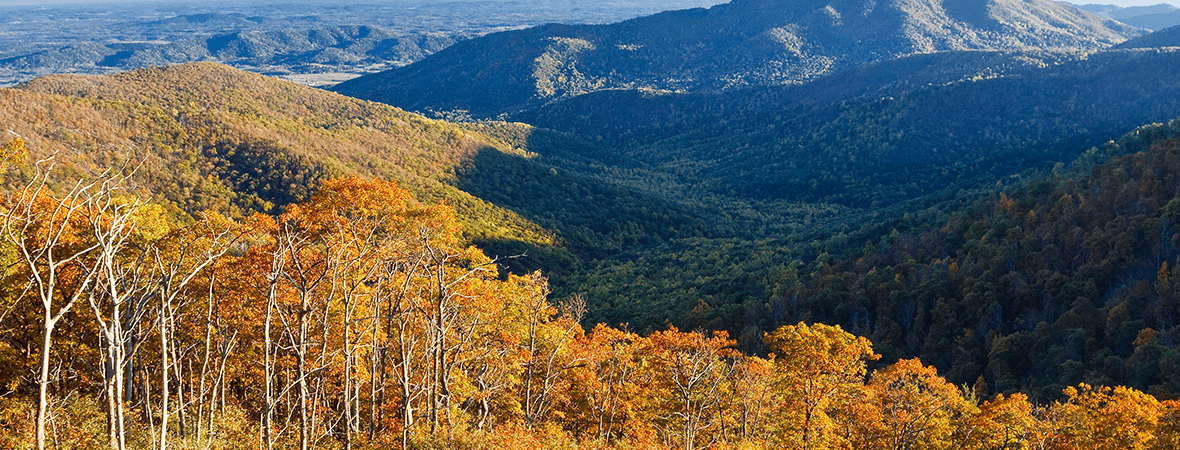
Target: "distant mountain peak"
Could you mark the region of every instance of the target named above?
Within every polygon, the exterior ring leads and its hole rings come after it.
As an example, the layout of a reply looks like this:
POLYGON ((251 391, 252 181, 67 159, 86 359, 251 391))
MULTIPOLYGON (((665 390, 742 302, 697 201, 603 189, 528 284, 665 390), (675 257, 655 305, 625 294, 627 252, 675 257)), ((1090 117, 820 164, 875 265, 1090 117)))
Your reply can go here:
POLYGON ((746 86, 801 83, 838 70, 913 54, 957 50, 988 50, 1021 51, 1040 49, 1095 51, 1140 35, 1145 31, 1050 0, 737 0, 707 9, 671 11, 608 25, 586 26, 551 25, 490 35, 456 45, 409 66, 355 79, 335 87, 338 92, 418 110, 465 110, 483 118, 513 112, 596 90, 645 88, 661 90, 714 91, 746 86))

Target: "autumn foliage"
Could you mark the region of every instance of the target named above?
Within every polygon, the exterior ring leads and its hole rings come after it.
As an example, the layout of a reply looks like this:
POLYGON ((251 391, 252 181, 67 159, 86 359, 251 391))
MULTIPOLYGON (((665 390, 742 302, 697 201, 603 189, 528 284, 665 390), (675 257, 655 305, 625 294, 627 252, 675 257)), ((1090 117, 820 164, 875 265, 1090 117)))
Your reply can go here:
MULTIPOLYGON (((764 335, 767 355, 742 355, 727 334, 667 329, 644 335, 602 323, 584 330, 582 298, 551 299, 546 278, 539 273, 517 276, 501 271, 500 260, 462 243, 455 211, 445 205, 423 205, 392 183, 351 177, 329 180, 310 198, 276 217, 260 215, 238 222, 209 213, 188 224, 168 223, 158 210, 112 188, 4 196, 4 315, 0 317, 0 445, 28 448, 36 442, 36 421, 48 424, 47 445, 86 448, 539 448, 1058 449, 1172 449, 1180 439, 1179 406, 1126 387, 1069 387, 1058 402, 1034 405, 1021 393, 985 398, 971 387, 953 385, 916 358, 880 365, 871 343, 836 326, 800 322, 764 335), (21 256, 30 248, 70 257, 52 268, 46 260, 21 256), (38 289, 38 277, 54 271, 56 290, 38 289), (71 216, 22 214, 26 212, 76 208, 71 216)), ((117 176, 87 186, 114 186, 117 176)))

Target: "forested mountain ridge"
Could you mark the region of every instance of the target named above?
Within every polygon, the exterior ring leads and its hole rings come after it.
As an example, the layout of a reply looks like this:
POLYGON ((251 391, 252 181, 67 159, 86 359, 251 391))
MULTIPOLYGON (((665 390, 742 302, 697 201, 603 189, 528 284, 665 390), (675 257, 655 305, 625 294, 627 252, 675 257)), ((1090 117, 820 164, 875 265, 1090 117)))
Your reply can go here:
POLYGON ((412 65, 355 79, 334 88, 340 93, 417 110, 464 110, 479 118, 536 107, 554 100, 603 89, 718 90, 755 85, 801 83, 835 71, 910 54, 952 50, 1098 50, 1141 34, 1140 30, 1050 0, 1018 1, 866 1, 862 0, 818 1, 741 0, 709 8, 668 12, 609 25, 585 26, 553 25, 493 34, 454 46, 412 65))
POLYGON ((469 239, 512 238, 539 244, 552 243, 552 235, 510 213, 452 188, 455 171, 481 151, 522 153, 502 140, 382 105, 364 102, 296 84, 209 63, 196 63, 103 76, 62 75, 42 78, 0 92, 6 99, 0 112, 6 132, 22 138, 34 158, 54 154, 68 169, 85 172, 87 168, 142 164, 136 177, 142 189, 182 217, 205 209, 240 217, 255 212, 280 212, 285 205, 308 198, 324 179, 349 173, 398 181, 425 201, 445 200, 464 212, 469 239))
POLYGON ((804 85, 742 89, 719 94, 651 94, 634 91, 604 91, 583 95, 518 115, 518 119, 538 126, 571 132, 615 149, 619 153, 668 170, 690 173, 702 180, 716 180, 714 187, 752 197, 839 203, 852 206, 886 205, 920 196, 977 177, 1007 177, 1035 167, 1071 160, 1079 149, 1101 144, 1143 123, 1167 121, 1180 114, 1180 53, 1172 49, 1103 51, 1083 57, 1046 53, 1038 61, 1027 54, 998 54, 982 52, 954 52, 899 58, 832 75, 804 85), (996 64, 974 69, 969 61, 996 64))
POLYGON ((1180 380, 1175 369, 1180 361, 1177 289, 1180 235, 1176 232, 1180 219, 1180 119, 1167 124, 1146 126, 1101 149, 1095 148, 1071 169, 1059 170, 1015 187, 984 196, 946 216, 943 223, 892 234, 844 251, 843 256, 793 266, 775 288, 778 305, 771 303, 770 310, 783 312, 783 323, 803 320, 842 324, 870 336, 886 359, 902 355, 918 355, 957 383, 985 382, 990 392, 1023 392, 1035 399, 1052 399, 1066 386, 1077 383, 1134 385, 1162 398, 1180 397, 1180 380), (1114 156, 1109 162, 1096 165, 1092 161, 1114 156))
POLYGON ((1116 5, 1104 4, 1081 4, 1075 1, 1066 3, 1073 3, 1080 9, 1133 26, 1157 31, 1180 24, 1180 9, 1170 4, 1164 3, 1148 6, 1120 7, 1116 5))
POLYGON ((1180 46, 1180 26, 1176 26, 1164 29, 1117 44, 1114 48, 1144 48, 1175 47, 1180 46))

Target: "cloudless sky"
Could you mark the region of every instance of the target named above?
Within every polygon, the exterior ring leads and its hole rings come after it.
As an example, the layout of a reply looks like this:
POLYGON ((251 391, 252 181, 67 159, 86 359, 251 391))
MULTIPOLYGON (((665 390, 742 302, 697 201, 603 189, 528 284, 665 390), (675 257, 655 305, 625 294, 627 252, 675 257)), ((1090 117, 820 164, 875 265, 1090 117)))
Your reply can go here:
MULTIPOLYGON (((73 0, 0 0, 0 6, 23 5, 38 5, 71 3, 80 4, 115 3, 126 3, 136 1, 134 0, 99 0, 95 1, 73 0)), ((1069 3, 1080 4, 1112 4, 1124 7, 1135 6, 1146 6, 1167 3, 1180 7, 1180 0, 1073 0, 1069 3)), ((380 0, 361 0, 356 3, 380 3, 380 0)), ((173 1, 184 1, 182 0, 146 0, 149 1, 160 1, 164 2, 173 1)), ((439 4, 457 0, 438 0, 439 4)), ((290 0, 275 0, 274 3, 282 3, 290 0)), ((718 3, 722 3, 726 0, 719 0, 718 3)), ((948 1, 958 1, 956 0, 945 0, 948 1)))

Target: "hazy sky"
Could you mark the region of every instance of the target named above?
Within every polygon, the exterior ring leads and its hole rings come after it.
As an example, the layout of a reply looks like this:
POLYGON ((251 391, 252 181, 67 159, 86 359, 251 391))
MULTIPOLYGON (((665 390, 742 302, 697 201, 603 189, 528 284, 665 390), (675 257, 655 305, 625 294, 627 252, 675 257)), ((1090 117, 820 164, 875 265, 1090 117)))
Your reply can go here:
POLYGON ((1146 6, 1167 3, 1180 7, 1180 1, 1174 0, 1167 1, 1153 0, 1093 0, 1089 1, 1085 0, 1075 0, 1068 3, 1081 4, 1111 4, 1124 7, 1135 6, 1146 6))
MULTIPOLYGON (((1143 6, 1167 3, 1180 7, 1180 0, 1074 0, 1069 3, 1082 4, 1094 3, 1099 4, 1112 4, 1125 7, 1132 6, 1143 6)), ((72 0, 0 0, 0 5, 10 6, 13 5, 37 5, 52 4, 75 3, 87 4, 108 3, 116 2, 121 3, 132 2, 136 0, 100 0, 94 1, 72 0)), ((380 0, 361 0, 367 3, 380 3, 380 0)), ((182 0, 146 0, 149 1, 184 1, 182 0)), ((438 0, 439 3, 447 2, 456 0, 438 0)), ((285 0, 276 0, 275 3, 280 3, 285 0)), ((722 3, 726 0, 719 0, 718 3, 722 3)))

